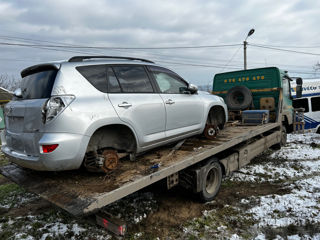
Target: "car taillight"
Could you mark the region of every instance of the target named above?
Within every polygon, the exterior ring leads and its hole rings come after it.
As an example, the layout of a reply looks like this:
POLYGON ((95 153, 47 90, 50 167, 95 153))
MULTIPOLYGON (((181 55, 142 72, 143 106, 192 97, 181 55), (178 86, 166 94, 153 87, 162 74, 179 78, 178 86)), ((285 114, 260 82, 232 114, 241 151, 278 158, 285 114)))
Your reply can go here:
POLYGON ((66 95, 64 96, 56 96, 52 97, 48 100, 44 106, 42 111, 43 115, 43 123, 46 123, 50 121, 60 114, 67 106, 71 104, 71 103, 75 98, 74 96, 70 95, 66 95))
POLYGON ((54 151, 58 146, 58 144, 53 144, 51 145, 42 145, 42 153, 49 153, 54 151))

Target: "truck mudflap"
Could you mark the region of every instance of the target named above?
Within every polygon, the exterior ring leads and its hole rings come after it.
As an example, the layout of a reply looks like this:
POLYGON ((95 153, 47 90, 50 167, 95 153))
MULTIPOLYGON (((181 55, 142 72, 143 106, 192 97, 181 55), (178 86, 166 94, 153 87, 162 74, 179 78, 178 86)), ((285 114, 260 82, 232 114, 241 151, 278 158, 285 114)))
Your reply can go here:
MULTIPOLYGON (((129 160, 122 160, 116 169, 107 174, 97 174, 79 170, 75 171, 53 172, 40 172, 22 168, 14 164, 5 165, 0 168, 0 172, 6 177, 24 188, 28 191, 34 193, 74 215, 79 216, 94 213, 103 207, 162 179, 167 178, 168 187, 176 185, 179 180, 176 173, 224 151, 230 151, 231 149, 243 144, 249 144, 253 139, 258 138, 267 133, 270 135, 269 139, 275 139, 274 134, 279 132, 280 127, 280 123, 269 123, 258 126, 235 126, 227 127, 219 133, 216 139, 210 140, 199 137, 187 139, 179 149, 173 150, 167 146, 156 149, 148 153, 138 157, 135 163, 129 160), (155 165, 159 167, 154 168, 155 165)), ((237 161, 233 155, 232 157, 233 161, 225 163, 225 160, 221 159, 221 163, 225 166, 226 174, 243 164, 237 161)), ((256 152, 246 158, 246 149, 240 149, 239 155, 243 154, 246 162, 259 152, 256 152)), ((257 149, 262 145, 274 143, 268 141, 258 143, 254 147, 257 149)))

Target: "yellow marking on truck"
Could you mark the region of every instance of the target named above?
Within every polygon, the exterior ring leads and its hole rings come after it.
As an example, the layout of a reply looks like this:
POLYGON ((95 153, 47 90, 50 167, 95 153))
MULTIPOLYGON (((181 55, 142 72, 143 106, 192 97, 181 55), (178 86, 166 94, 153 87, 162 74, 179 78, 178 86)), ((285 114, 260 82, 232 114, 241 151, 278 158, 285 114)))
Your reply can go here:
MULTIPOLYGON (((274 91, 278 91, 281 89, 279 88, 265 88, 261 89, 250 89, 251 92, 267 92, 274 91)), ((225 94, 229 91, 213 91, 210 93, 215 94, 225 94)))

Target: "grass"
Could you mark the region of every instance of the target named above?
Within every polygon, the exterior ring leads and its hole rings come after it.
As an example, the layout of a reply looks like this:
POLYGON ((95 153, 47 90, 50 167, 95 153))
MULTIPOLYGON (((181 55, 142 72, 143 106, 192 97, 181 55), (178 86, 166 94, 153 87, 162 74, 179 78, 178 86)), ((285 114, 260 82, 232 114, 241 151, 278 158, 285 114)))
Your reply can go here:
POLYGON ((252 214, 242 212, 241 210, 229 205, 225 205, 224 207, 205 212, 203 216, 199 218, 196 218, 188 222, 185 227, 190 230, 185 237, 188 239, 197 239, 202 237, 207 238, 211 238, 215 236, 223 235, 226 230, 229 233, 235 233, 241 236, 246 239, 252 237, 247 230, 251 228, 255 223, 252 214))
POLYGON ((34 216, 30 215, 12 218, 9 216, 0 215, 0 239, 24 239, 32 236, 35 239, 40 239, 42 238, 47 240, 52 239, 83 239, 111 239, 111 236, 103 229, 83 220, 76 219, 64 212, 51 208, 40 214, 34 216), (82 230, 78 233, 75 233, 73 229, 75 225, 82 230))
POLYGON ((2 152, 0 150, 0 167, 8 164, 9 163, 8 159, 4 156, 2 152))
POLYGON ((25 191, 17 185, 12 183, 8 183, 10 184, 6 184, 0 185, 0 206, 4 207, 11 208, 16 204, 18 196, 24 193, 25 193, 25 191))

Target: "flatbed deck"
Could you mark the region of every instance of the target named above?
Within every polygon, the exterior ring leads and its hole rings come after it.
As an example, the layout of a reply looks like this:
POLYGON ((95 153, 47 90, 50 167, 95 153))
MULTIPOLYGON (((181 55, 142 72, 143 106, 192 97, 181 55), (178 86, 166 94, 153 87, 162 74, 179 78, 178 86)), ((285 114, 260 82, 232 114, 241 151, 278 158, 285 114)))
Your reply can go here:
POLYGON ((38 172, 22 168, 14 164, 7 165, 0 168, 0 173, 27 190, 34 193, 74 215, 79 216, 92 213, 107 205, 162 179, 205 159, 228 149, 261 134, 280 127, 280 123, 269 123, 264 125, 254 126, 230 126, 221 131, 215 140, 209 140, 199 137, 188 138, 178 150, 173 150, 167 146, 156 149, 138 157, 136 162, 132 162, 128 160, 120 161, 117 169, 107 174, 103 174, 89 173, 84 171, 46 172, 38 172), (159 164, 158 168, 151 167, 159 164))

